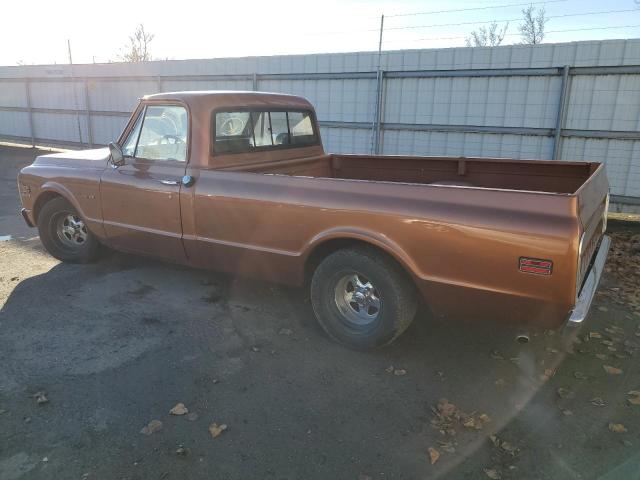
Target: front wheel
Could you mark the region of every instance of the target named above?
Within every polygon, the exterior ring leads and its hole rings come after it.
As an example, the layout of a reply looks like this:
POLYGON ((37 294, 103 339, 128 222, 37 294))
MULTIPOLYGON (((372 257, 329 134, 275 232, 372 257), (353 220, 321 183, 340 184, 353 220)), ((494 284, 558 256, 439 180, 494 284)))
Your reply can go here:
POLYGON ((37 224, 40 238, 47 251, 54 257, 64 262, 77 263, 87 263, 93 260, 98 256, 100 244, 96 238, 88 229, 84 221, 72 205, 62 197, 57 197, 47 202, 42 208, 38 216, 37 224))
POLYGON ((390 343, 406 330, 414 318, 417 308, 417 297, 414 284, 403 269, 392 258, 373 248, 362 247, 340 250, 335 252, 324 259, 314 272, 311 284, 311 300, 315 314, 320 324, 330 337, 341 343, 354 348, 363 349, 383 346, 390 343))

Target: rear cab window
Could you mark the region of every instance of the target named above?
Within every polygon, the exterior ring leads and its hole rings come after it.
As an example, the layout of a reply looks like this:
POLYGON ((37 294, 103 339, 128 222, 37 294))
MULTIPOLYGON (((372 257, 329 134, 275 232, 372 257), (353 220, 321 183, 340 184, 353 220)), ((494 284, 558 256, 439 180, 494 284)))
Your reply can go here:
POLYGON ((313 119, 313 113, 309 110, 283 109, 256 109, 244 110, 232 109, 217 110, 212 113, 212 154, 225 154, 255 152, 263 150, 280 149, 315 145, 319 144, 319 139, 313 119))

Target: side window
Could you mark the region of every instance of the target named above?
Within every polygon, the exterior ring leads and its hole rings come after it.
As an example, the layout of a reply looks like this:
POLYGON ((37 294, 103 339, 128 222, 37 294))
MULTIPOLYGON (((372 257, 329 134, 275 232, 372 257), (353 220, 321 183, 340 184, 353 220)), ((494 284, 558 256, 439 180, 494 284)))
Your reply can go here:
POLYGON ((134 156, 136 145, 138 140, 143 117, 144 117, 144 108, 138 116, 134 126, 124 144, 123 149, 123 156, 130 157, 134 156))
POLYGON ((215 114, 215 148, 218 153, 229 153, 246 151, 255 146, 252 124, 249 112, 219 112, 215 114))
POLYGON ((291 139, 291 143, 296 145, 311 144, 318 142, 315 134, 311 117, 309 112, 288 112, 291 139))
POLYGON ((272 136, 274 145, 289 145, 289 131, 287 117, 287 112, 271 112, 271 118, 272 136))
POLYGON ((256 147, 265 146, 273 146, 271 131, 269 112, 252 112, 251 115, 255 145, 256 147))
POLYGON ((318 139, 314 129, 311 112, 279 110, 266 111, 261 110, 249 111, 219 111, 214 113, 212 124, 214 129, 213 136, 213 150, 217 153, 237 153, 268 148, 284 148, 294 145, 304 146, 317 143, 318 139))
POLYGON ((144 118, 140 130, 139 138, 133 155, 138 158, 154 160, 163 160, 186 161, 188 125, 187 114, 185 107, 170 105, 162 106, 155 105, 146 107, 144 118))

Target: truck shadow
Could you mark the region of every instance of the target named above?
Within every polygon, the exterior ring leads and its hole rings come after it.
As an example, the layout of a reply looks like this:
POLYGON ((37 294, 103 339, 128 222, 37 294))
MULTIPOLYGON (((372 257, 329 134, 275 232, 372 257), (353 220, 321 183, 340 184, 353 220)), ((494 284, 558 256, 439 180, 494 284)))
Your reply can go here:
MULTIPOLYGON (((545 443, 557 433, 558 421, 566 420, 564 399, 556 399, 557 372, 564 363, 575 363, 570 345, 556 334, 537 333, 525 347, 514 342, 514 331, 477 319, 435 320, 423 307, 410 329, 389 348, 358 353, 331 342, 317 324, 304 291, 170 265, 115 252, 94 265, 57 264, 47 272, 19 281, 0 312, 0 358, 3 364, 1 399, 22 415, 32 415, 22 399, 43 388, 74 409, 71 417, 53 407, 49 423, 33 425, 36 430, 49 428, 52 442, 88 441, 97 410, 103 411, 109 428, 102 439, 91 438, 91 448, 106 449, 106 459, 139 456, 146 446, 127 451, 126 443, 138 439, 138 430, 153 416, 163 416, 176 401, 184 401, 195 411, 205 414, 210 403, 232 421, 238 436, 250 435, 253 447, 271 459, 265 462, 277 472, 284 467, 277 451, 291 451, 289 460, 306 472, 317 468, 318 478, 343 478, 346 471, 354 478, 361 473, 387 471, 411 478, 431 472, 436 476, 454 478, 491 467, 508 473, 510 466, 537 469, 533 452, 548 452, 545 443), (441 433, 442 417, 437 405, 444 398, 456 406, 455 415, 443 419, 448 427, 441 433), (315 453, 307 455, 297 447, 313 434, 315 453), (428 465, 427 447, 438 448, 441 456, 435 466, 428 465), (493 433, 516 449, 506 450, 486 438, 493 433), (465 421, 485 413, 490 420, 465 427, 465 421), (284 427, 291 434, 274 440, 268 432, 284 427), (363 460, 356 466, 345 459, 345 449, 363 460)), ((164 442, 206 441, 206 426, 186 421, 164 432, 164 442)), ((211 454, 205 463, 227 458, 226 472, 235 477, 252 472, 256 465, 238 458, 230 444, 211 454)), ((590 395, 585 384, 564 386, 576 395, 590 395)), ((160 457, 157 468, 174 471, 173 461, 160 457)), ((107 460, 97 470, 113 474, 114 464, 107 460)), ((199 477, 195 465, 186 467, 191 478, 199 477)), ((23 425, 11 424, 8 431, 18 435, 23 425)))

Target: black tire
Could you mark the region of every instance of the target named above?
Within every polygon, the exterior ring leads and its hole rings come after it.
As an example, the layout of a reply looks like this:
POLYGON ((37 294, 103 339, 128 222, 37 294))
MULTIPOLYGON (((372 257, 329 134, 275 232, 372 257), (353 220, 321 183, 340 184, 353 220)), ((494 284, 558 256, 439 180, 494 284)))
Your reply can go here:
POLYGON ((416 290, 412 281, 400 265, 387 255, 371 247, 355 247, 337 251, 326 257, 319 265, 313 275, 311 283, 311 301, 317 320, 329 336, 340 343, 356 349, 365 349, 379 347, 390 344, 407 329, 415 316, 418 304, 416 290), (362 285, 366 286, 365 291, 369 292, 373 291, 372 301, 366 300, 367 293, 360 297, 365 308, 358 307, 357 302, 351 302, 341 299, 357 292, 363 292, 362 285), (359 287, 353 290, 354 281, 350 279, 355 273, 359 287), (375 308, 377 297, 379 308, 375 308))
POLYGON ((96 237, 88 229, 74 207, 65 199, 61 197, 56 197, 44 204, 39 213, 37 223, 40 238, 47 251, 54 257, 64 262, 75 263, 89 263, 98 257, 100 245, 96 237), (66 221, 68 229, 77 232, 67 237, 59 230, 66 221), (78 219, 72 226, 68 226, 68 216, 78 219))

